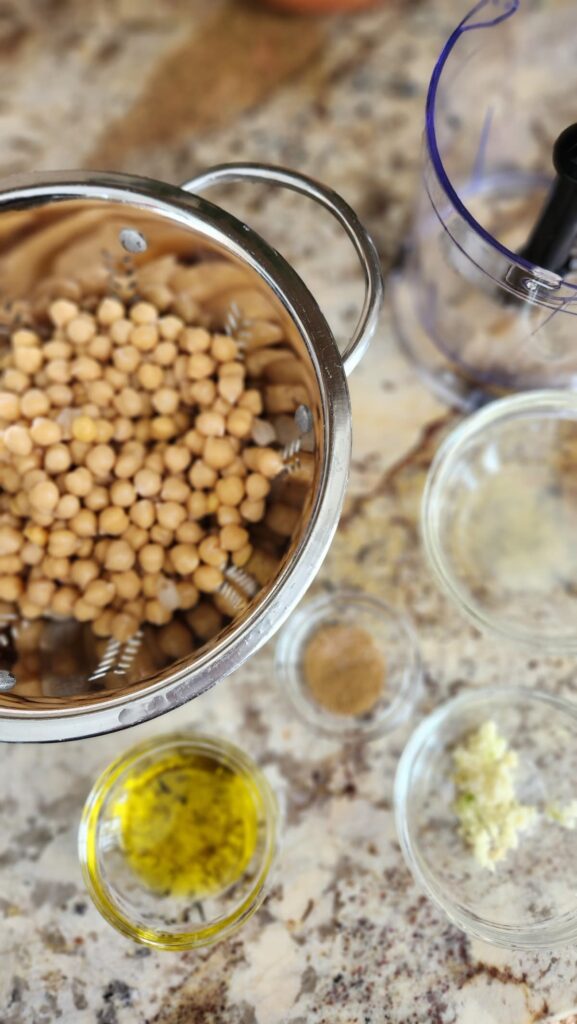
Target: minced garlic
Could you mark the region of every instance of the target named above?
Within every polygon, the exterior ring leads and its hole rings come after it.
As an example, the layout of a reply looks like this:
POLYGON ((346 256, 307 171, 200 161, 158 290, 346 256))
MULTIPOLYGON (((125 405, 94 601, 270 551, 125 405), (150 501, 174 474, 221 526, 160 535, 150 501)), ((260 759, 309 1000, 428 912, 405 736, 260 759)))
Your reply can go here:
POLYGON ((548 818, 556 823, 569 830, 574 830, 577 826, 577 800, 573 800, 565 805, 561 805, 557 802, 548 804, 545 809, 545 813, 548 818))
POLYGON ((459 820, 459 833, 481 866, 494 870, 495 864, 506 856, 509 850, 517 848, 519 832, 529 827, 537 815, 536 808, 519 803, 515 795, 515 779, 518 763, 518 754, 508 748, 505 738, 500 735, 494 722, 488 720, 453 751, 454 772, 452 778, 456 788, 456 798, 452 807, 459 820))

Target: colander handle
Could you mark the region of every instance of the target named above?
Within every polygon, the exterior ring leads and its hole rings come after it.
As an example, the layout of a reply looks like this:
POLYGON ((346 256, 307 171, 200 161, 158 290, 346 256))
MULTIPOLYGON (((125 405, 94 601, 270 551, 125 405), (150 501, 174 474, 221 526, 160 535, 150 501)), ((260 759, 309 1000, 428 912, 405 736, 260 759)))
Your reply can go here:
POLYGON ((336 192, 299 173, 274 166, 257 163, 219 164, 185 182, 181 187, 186 191, 197 193, 219 183, 247 181, 278 185, 304 195, 318 202, 334 216, 344 229, 352 243, 359 258, 364 276, 365 292, 361 313, 353 334, 342 355, 345 373, 349 375, 363 356, 374 333, 383 300, 383 279, 378 254, 372 240, 352 209, 336 192))

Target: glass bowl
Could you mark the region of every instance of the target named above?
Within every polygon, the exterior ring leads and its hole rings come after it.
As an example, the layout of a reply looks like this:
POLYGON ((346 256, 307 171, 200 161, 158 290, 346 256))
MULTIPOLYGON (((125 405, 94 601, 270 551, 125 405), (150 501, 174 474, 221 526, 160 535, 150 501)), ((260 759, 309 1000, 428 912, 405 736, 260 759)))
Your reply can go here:
POLYGON ((545 813, 549 805, 569 806, 577 795, 577 706, 555 696, 516 688, 497 688, 465 693, 441 707, 421 723, 411 737, 399 762, 395 783, 396 825, 404 856, 416 880, 459 928, 485 941, 512 948, 546 948, 574 941, 577 937, 577 830, 560 826, 545 813), (458 821, 452 809, 455 793, 451 752, 468 734, 490 719, 519 757, 514 789, 518 801, 538 808, 535 822, 519 834, 519 846, 496 864, 494 872, 480 866, 458 833, 458 821))
POLYGON ((275 668, 277 679, 303 720, 320 731, 348 740, 374 737, 394 729, 408 718, 417 700, 422 673, 420 654, 412 626, 406 617, 375 597, 356 591, 342 590, 320 596, 303 604, 291 618, 281 633, 276 647, 275 668), (303 660, 308 644, 322 627, 340 626, 357 627, 369 635, 384 664, 384 684, 382 692, 371 709, 361 714, 343 714, 331 712, 321 705, 312 694, 304 672, 303 660))
MULTIPOLYGON (((276 851, 278 812, 275 796, 255 763, 236 747, 222 740, 195 734, 182 733, 159 737, 132 748, 107 768, 96 782, 86 801, 79 830, 79 854, 85 882, 96 907, 107 921, 123 934, 140 943, 168 950, 184 950, 211 944, 237 930, 259 907, 266 893, 266 884, 276 851), (123 827, 123 803, 135 782, 151 777, 156 793, 146 810, 156 814, 155 827, 160 829, 168 808, 159 794, 179 784, 175 763, 190 758, 212 768, 222 777, 238 779, 249 806, 256 837, 252 853, 246 857, 238 875, 229 877, 218 890, 212 882, 206 893, 178 894, 151 887, 130 862, 123 827)), ((213 804, 213 816, 221 813, 213 804)), ((159 865, 157 846, 154 864, 159 865)))
POLYGON ((577 651, 577 395, 569 392, 537 391, 499 400, 468 418, 447 437, 434 458, 427 481, 422 508, 422 532, 427 555, 438 582, 457 606, 475 625, 516 642, 561 653, 577 651))

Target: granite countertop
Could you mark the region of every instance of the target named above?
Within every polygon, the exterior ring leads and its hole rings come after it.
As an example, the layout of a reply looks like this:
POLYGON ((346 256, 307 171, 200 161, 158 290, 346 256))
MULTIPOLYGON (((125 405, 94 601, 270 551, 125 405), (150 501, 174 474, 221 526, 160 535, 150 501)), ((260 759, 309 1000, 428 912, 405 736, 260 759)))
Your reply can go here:
MULTIPOLYGON (((419 890, 404 864, 395 835, 391 802, 395 765, 414 722, 448 696, 472 686, 507 680, 573 693, 571 663, 511 654, 465 625, 437 591, 424 564, 417 528, 419 502, 430 455, 454 418, 425 391, 397 350, 387 308, 370 352, 351 380, 355 446, 349 494, 340 529, 314 590, 354 584, 408 610, 416 625, 427 669, 423 697, 414 721, 387 738, 347 748, 311 733, 297 718, 272 677, 273 642, 226 682, 165 719, 112 736, 63 745, 3 747, 0 792, 0 1024, 392 1024, 527 1024, 531 1021, 564 1021, 577 1006, 576 951, 514 955, 465 938, 419 890), (81 806, 95 776, 116 754, 142 738, 190 723, 238 741, 256 756, 287 803, 287 827, 274 887, 263 908, 237 936, 206 951, 164 954, 131 944, 106 925, 86 898, 76 857, 76 832, 81 806)), ((178 182, 211 163, 244 158, 283 163, 322 179, 351 201, 374 234, 387 272, 398 258, 417 183, 424 91, 436 53, 463 10, 457 0, 399 0, 353 18, 305 20, 274 15, 246 2, 191 0, 7 0, 0 13, 2 99, 0 106, 0 173, 75 167, 129 170, 178 182)), ((235 194, 233 203, 294 262, 318 297, 339 337, 350 332, 360 291, 352 255, 335 227, 320 214, 314 229, 305 202, 297 197, 253 190, 235 194)))

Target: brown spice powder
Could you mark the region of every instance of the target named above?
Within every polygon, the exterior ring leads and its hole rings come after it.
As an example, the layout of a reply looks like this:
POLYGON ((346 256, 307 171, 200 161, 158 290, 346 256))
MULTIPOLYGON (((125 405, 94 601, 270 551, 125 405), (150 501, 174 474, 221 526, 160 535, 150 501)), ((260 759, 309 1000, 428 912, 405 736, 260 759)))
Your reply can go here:
POLYGON ((356 716, 364 714, 372 710, 382 694, 385 680, 385 661, 368 632, 360 627, 341 624, 322 626, 307 643, 303 657, 303 669, 305 681, 314 700, 328 712, 345 716, 356 716))

